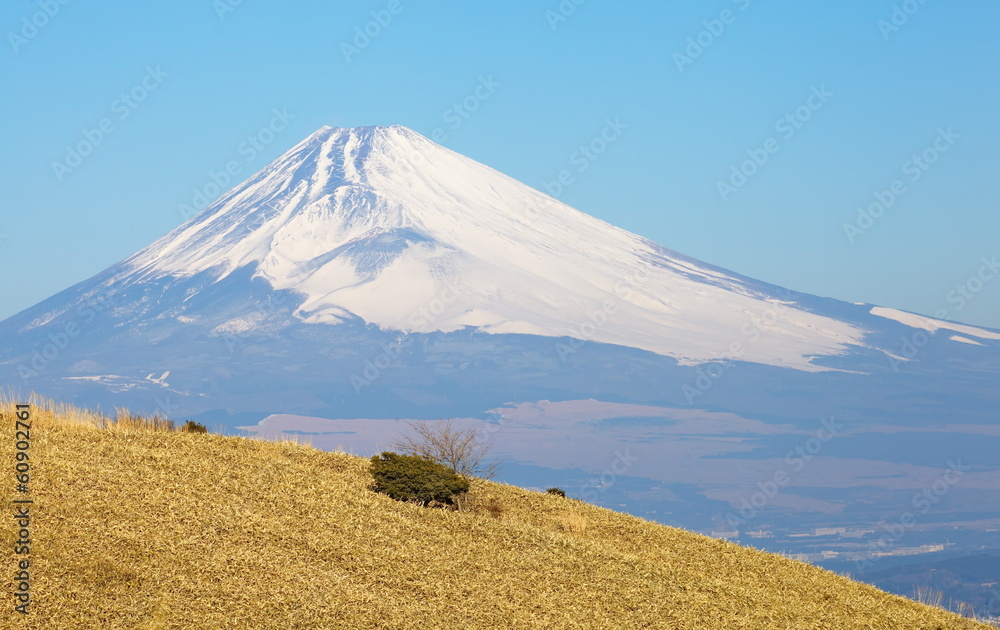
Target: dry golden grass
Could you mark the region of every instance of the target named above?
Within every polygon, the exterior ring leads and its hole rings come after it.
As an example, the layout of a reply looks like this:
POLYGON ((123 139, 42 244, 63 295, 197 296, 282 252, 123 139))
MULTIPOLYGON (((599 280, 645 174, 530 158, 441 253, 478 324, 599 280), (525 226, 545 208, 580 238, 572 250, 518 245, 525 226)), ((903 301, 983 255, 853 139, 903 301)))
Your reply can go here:
POLYGON ((558 527, 559 531, 574 532, 582 532, 586 530, 588 519, 577 510, 568 510, 558 515, 558 527))
MULTIPOLYGON (((4 518, 4 627, 47 630, 114 629, 543 628, 766 629, 945 629, 988 628, 944 611, 901 598, 805 564, 566 499, 490 482, 476 481, 470 510, 459 511, 419 508, 370 492, 367 460, 299 445, 172 431, 135 419, 117 423, 93 413, 35 402, 33 431, 33 612, 28 621, 12 612, 12 519, 4 518)), ((2 462, 13 461, 13 406, 0 402, 6 438, 0 439, 2 462)))

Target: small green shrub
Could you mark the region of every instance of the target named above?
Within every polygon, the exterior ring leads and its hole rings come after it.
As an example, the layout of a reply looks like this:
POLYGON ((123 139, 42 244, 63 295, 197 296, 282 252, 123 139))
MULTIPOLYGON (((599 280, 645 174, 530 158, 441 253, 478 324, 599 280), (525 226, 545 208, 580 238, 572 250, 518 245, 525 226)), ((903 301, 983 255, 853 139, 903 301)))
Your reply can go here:
POLYGON ((453 506, 458 496, 468 491, 469 482, 446 466, 420 456, 402 455, 392 452, 384 452, 380 455, 372 457, 370 471, 374 480, 373 490, 387 495, 397 500, 417 503, 424 506, 435 503, 453 506))
POLYGON ((546 492, 549 494, 556 495, 565 498, 567 494, 563 490, 557 487, 547 488, 546 492))
POLYGON ((180 429, 182 432, 193 433, 207 433, 208 429, 203 425, 192 420, 188 420, 180 429))

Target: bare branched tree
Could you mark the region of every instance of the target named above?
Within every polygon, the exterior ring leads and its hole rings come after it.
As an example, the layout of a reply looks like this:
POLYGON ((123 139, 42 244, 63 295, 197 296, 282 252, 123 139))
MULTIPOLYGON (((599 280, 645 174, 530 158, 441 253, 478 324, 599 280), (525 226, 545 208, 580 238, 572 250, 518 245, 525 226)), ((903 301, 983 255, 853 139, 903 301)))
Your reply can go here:
POLYGON ((422 456, 447 466, 457 473, 466 477, 478 477, 490 479, 496 476, 501 462, 487 457, 491 444, 481 430, 473 428, 465 429, 457 428, 452 419, 433 422, 424 422, 418 421, 406 423, 412 430, 411 434, 403 436, 394 443, 394 447, 406 454, 422 456))

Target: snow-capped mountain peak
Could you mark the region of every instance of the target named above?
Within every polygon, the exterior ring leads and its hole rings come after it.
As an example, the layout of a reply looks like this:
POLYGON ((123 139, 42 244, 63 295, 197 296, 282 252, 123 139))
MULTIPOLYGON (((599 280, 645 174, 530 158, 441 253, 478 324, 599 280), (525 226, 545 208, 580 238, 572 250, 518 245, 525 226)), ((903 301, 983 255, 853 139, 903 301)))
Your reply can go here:
POLYGON ((310 324, 335 324, 354 316, 383 328, 408 332, 453 331, 467 326, 491 333, 513 333, 575 338, 638 348, 678 358, 683 364, 731 358, 817 371, 814 357, 844 353, 848 346, 862 344, 864 332, 856 326, 805 310, 773 288, 690 259, 572 208, 486 166, 447 149, 403 126, 319 129, 183 225, 115 268, 112 280, 120 286, 169 277, 188 278, 207 271, 219 279, 245 268, 278 290, 292 290, 302 298, 295 315, 310 324), (766 333, 767 343, 740 343, 766 333))

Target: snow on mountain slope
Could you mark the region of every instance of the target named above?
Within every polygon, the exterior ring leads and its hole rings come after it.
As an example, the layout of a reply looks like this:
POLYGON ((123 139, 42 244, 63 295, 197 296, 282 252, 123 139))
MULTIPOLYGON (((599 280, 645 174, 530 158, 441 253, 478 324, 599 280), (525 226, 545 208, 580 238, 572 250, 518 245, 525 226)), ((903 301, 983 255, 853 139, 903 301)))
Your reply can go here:
POLYGON ((452 331, 468 326, 492 333, 515 333, 583 339, 638 348, 677 358, 683 364, 728 357, 809 371, 827 369, 812 363, 816 356, 846 354, 850 345, 862 346, 865 333, 859 326, 807 311, 772 287, 707 266, 578 211, 481 164, 442 147, 403 126, 318 130, 185 224, 111 270, 105 283, 119 288, 166 277, 186 278, 208 270, 220 279, 246 266, 276 289, 292 289, 302 297, 295 315, 308 324, 335 324, 353 316, 383 328, 408 332, 452 331))
MULTIPOLYGON (((972 326, 945 321, 894 309, 882 307, 873 307, 870 312, 874 315, 896 321, 910 327, 924 330, 933 333, 941 329, 945 329, 971 336, 978 337, 982 339, 1000 340, 1000 334, 972 326)), ((951 339, 975 344, 976 342, 952 336, 951 339)))

